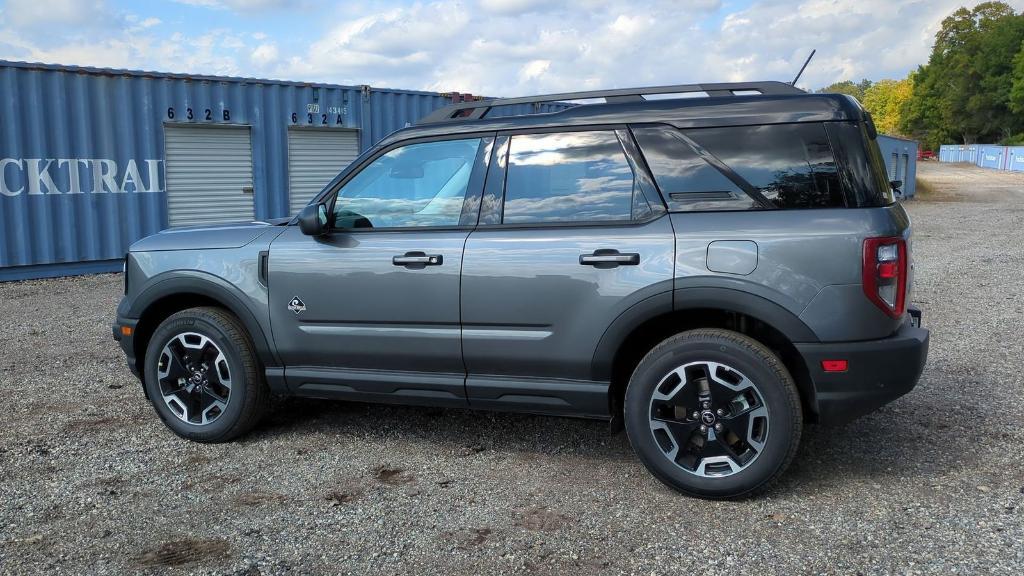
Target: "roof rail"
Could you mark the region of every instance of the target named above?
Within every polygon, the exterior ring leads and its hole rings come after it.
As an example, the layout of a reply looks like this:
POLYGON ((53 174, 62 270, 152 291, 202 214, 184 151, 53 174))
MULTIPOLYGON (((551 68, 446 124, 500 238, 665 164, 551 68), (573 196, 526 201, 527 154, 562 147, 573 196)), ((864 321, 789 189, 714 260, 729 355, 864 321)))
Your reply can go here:
POLYGON ((777 81, 763 81, 761 82, 695 84, 632 88, 577 92, 510 98, 498 98, 456 103, 437 110, 421 119, 418 124, 436 123, 459 120, 474 120, 484 118, 493 107, 502 106, 603 98, 606 103, 644 101, 643 95, 694 93, 704 93, 710 97, 758 94, 759 95, 804 94, 804 91, 790 84, 777 81))

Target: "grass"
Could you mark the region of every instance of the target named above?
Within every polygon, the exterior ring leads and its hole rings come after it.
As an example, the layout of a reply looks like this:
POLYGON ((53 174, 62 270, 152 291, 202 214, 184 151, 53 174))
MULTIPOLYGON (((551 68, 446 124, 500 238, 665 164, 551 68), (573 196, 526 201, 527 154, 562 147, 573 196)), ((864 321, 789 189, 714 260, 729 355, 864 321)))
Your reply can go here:
POLYGON ((936 190, 933 184, 919 177, 915 179, 916 188, 915 193, 915 198, 922 199, 928 199, 934 197, 936 194, 936 190))

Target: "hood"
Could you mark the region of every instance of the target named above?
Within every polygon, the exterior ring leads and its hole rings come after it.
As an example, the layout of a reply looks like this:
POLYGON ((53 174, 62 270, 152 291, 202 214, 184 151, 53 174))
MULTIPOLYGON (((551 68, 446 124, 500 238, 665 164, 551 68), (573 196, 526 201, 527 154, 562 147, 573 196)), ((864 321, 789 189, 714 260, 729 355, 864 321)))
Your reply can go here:
MULTIPOLYGON (((237 248, 248 244, 269 229, 281 225, 279 218, 271 222, 241 222, 171 228, 144 238, 132 244, 129 250, 135 252, 170 250, 216 249, 237 248)), ((289 219, 283 219, 283 224, 287 223, 289 219)))

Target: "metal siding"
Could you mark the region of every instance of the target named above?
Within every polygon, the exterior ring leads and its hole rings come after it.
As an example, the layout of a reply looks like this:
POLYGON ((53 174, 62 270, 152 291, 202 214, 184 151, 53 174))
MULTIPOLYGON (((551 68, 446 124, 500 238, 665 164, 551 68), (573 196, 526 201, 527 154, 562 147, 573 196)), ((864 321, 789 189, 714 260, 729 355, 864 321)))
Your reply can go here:
POLYGON ((244 124, 250 127, 254 218, 263 219, 289 215, 287 146, 289 127, 359 129, 361 153, 391 132, 414 122, 451 101, 436 93, 239 78, 225 78, 22 63, 0 62, 0 161, 11 158, 3 174, 12 194, 0 194, 0 279, 40 277, 91 269, 87 262, 105 263, 122 258, 131 242, 168 227, 165 181, 164 123, 213 125, 244 124), (43 159, 37 166, 46 170, 58 189, 29 195, 25 159, 43 159), (113 163, 117 170, 114 191, 101 178, 101 190, 93 190, 94 172, 113 163), (141 187, 128 181, 124 191, 120 188, 130 162, 140 171, 141 187), (79 169, 79 189, 70 194, 70 165, 79 169), (307 105, 320 106, 311 122, 307 105), (167 117, 170 106, 176 111, 174 120, 167 117), (230 110, 230 121, 223 120, 223 110, 230 110), (186 119, 188 107, 193 108, 193 120, 186 119), (212 119, 207 121, 203 112, 209 107, 212 119))
POLYGON ((253 186, 253 169, 249 127, 191 126, 169 126, 165 126, 166 173, 168 223, 171 227, 255 219, 254 195, 243 192, 243 188, 253 186))
POLYGON ((355 160, 359 153, 359 136, 356 130, 331 130, 289 129, 288 134, 289 211, 290 216, 296 214, 342 170, 355 160))
MULTIPOLYGON (((916 141, 883 135, 879 135, 877 140, 885 162, 887 173, 891 179, 903 181, 903 197, 912 198, 916 193, 916 169, 918 145, 916 141)), ((943 151, 940 147, 940 156, 943 151)))

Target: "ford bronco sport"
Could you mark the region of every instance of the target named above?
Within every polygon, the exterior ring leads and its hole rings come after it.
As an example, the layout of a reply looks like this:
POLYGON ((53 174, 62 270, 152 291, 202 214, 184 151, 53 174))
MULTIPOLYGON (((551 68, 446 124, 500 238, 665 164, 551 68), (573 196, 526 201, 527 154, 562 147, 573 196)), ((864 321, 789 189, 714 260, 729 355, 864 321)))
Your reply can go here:
POLYGON ((385 138, 338 175, 300 214, 290 220, 167 230, 134 243, 126 257, 124 294, 113 331, 157 413, 175 434, 201 442, 229 441, 254 427, 274 395, 504 410, 609 419, 613 427, 623 426, 638 457, 659 480, 684 493, 709 498, 737 497, 764 490, 781 475, 797 451, 804 421, 842 422, 867 413, 911 390, 925 363, 929 336, 909 302, 913 275, 909 219, 887 178, 871 118, 853 98, 834 94, 808 94, 785 83, 679 85, 452 104, 385 138), (604 98, 547 114, 508 115, 506 105, 604 98))

